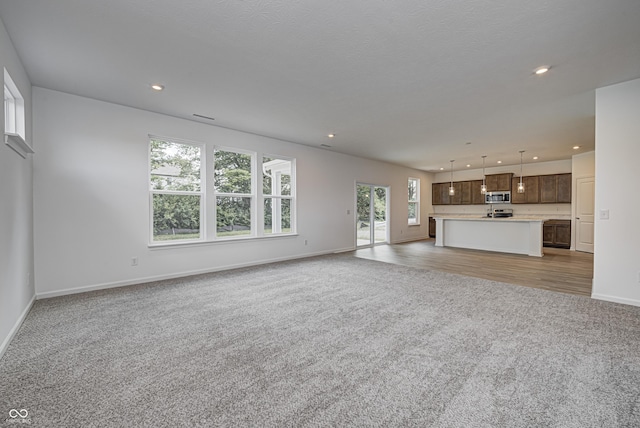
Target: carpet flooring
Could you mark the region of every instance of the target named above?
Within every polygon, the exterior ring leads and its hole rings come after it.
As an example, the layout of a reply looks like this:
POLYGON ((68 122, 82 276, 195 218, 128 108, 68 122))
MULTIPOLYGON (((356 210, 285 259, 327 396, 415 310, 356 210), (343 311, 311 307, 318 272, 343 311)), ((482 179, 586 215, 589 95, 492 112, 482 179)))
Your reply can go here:
POLYGON ((326 256, 37 301, 0 362, 0 426, 18 426, 8 413, 13 409, 29 411, 24 421, 38 427, 178 427, 182 426, 229 427, 640 427, 640 308, 485 280, 376 262, 345 254, 326 256))

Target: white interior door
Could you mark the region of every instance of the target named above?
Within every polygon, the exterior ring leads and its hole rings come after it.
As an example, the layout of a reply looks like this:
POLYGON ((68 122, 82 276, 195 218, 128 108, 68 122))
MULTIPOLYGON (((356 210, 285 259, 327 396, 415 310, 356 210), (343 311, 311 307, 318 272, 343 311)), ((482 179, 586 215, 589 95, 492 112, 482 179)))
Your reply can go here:
POLYGON ((577 192, 576 197, 576 239, 575 250, 580 251, 594 253, 594 221, 595 201, 594 197, 595 183, 594 177, 578 178, 576 182, 576 188, 577 192))

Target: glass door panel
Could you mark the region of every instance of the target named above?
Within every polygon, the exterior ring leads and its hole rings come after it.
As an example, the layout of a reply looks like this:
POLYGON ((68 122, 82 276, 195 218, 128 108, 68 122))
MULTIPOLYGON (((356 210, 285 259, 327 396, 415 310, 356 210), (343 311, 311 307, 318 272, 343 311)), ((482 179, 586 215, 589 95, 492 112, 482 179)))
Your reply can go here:
POLYGON ((357 187, 357 200, 356 233, 356 246, 358 247, 371 245, 373 241, 371 225, 371 186, 358 184, 357 187))
POLYGON ((374 226, 373 230, 374 234, 374 243, 387 243, 387 219, 386 221, 387 213, 387 193, 386 188, 382 187, 373 188, 374 215, 373 222, 374 226))
POLYGON ((356 246, 359 247, 371 246, 377 244, 388 243, 387 203, 388 189, 385 187, 362 184, 357 184, 357 199, 356 203, 357 207, 356 226, 356 246))

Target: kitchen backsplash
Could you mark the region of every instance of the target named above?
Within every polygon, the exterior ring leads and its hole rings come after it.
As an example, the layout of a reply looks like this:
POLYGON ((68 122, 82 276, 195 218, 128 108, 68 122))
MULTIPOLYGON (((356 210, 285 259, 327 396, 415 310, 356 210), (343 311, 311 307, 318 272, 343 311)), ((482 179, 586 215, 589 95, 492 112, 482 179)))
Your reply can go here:
MULTIPOLYGON (((514 216, 538 216, 556 219, 571 219, 571 204, 494 204, 493 207, 498 209, 507 208, 513 209, 514 216)), ((435 214, 458 214, 463 215, 474 214, 485 215, 490 207, 487 203, 486 205, 436 205, 432 207, 435 214)))

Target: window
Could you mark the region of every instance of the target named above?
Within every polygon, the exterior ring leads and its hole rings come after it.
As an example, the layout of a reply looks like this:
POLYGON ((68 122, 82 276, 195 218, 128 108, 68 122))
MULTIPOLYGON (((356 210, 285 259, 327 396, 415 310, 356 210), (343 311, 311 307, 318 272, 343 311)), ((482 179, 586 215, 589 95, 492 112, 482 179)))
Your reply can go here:
POLYGON ((4 130, 6 144, 14 150, 24 158, 29 153, 33 153, 31 147, 26 143, 25 120, 25 104, 24 99, 5 67, 4 72, 4 130))
POLYGON ((291 233, 292 215, 293 183, 292 179, 293 169, 293 164, 292 160, 273 157, 263 157, 262 162, 264 206, 264 235, 272 234, 291 233))
POLYGON ((216 201, 216 237, 246 236, 252 234, 252 215, 255 196, 253 181, 252 166, 255 158, 250 154, 227 150, 215 149, 214 154, 214 190, 216 201))
POLYGON ((419 225, 420 223, 420 179, 410 178, 408 180, 408 225, 419 225))
POLYGON ((201 181, 201 147, 197 146, 152 139, 150 143, 150 192, 152 212, 152 241, 191 240, 200 239, 202 235, 200 224, 203 197, 201 181))
POLYGON ((167 140, 150 136, 150 200, 152 225, 151 242, 156 244, 168 241, 209 241, 291 234, 295 233, 295 160, 274 156, 263 155, 238 149, 206 146, 167 140))

